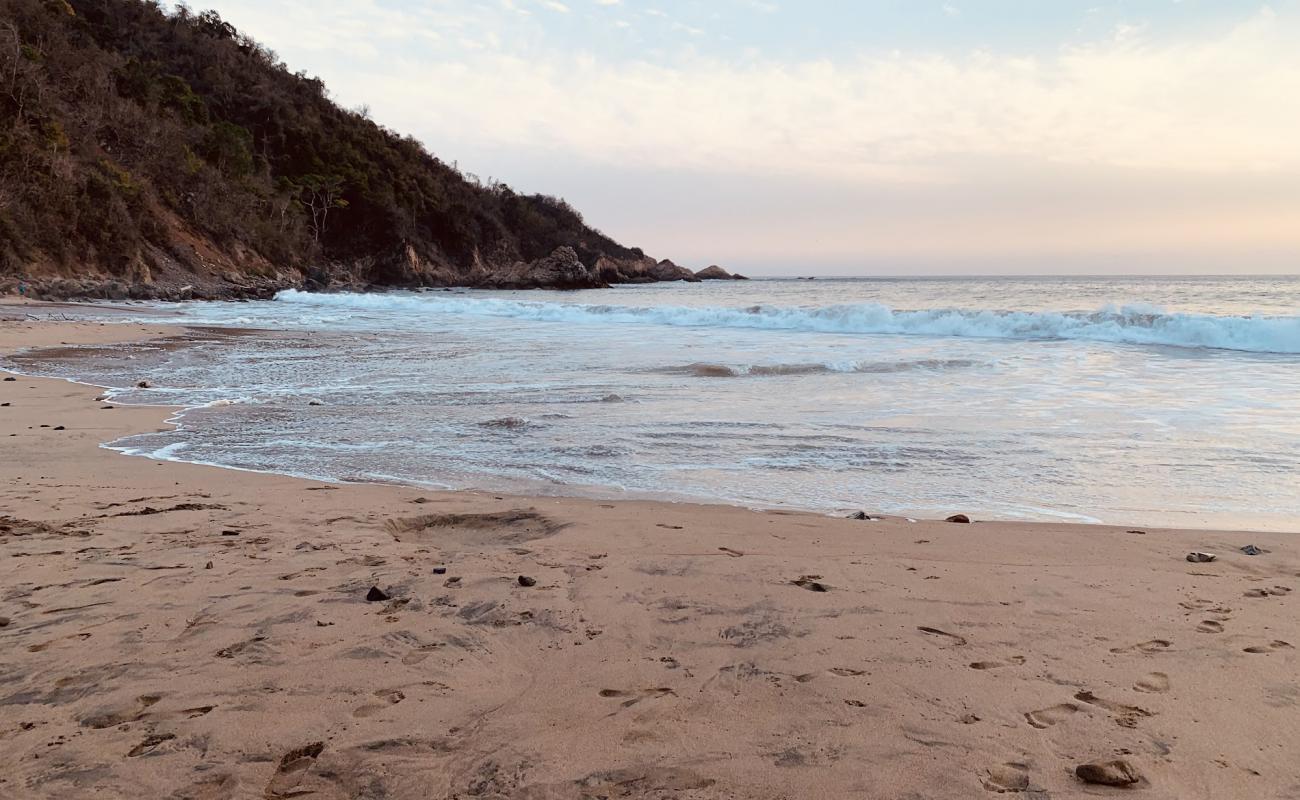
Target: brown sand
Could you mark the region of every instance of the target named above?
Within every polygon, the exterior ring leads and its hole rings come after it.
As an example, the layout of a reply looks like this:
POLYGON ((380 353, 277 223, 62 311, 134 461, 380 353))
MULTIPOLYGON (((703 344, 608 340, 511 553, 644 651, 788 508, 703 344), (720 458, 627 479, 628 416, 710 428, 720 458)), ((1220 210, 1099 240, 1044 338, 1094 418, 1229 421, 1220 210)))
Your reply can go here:
MULTIPOLYGON (((1296 536, 1033 524, 852 521, 805 514, 642 502, 609 503, 349 486, 123 457, 95 445, 163 422, 160 408, 103 408, 91 387, 21 377, 0 387, 0 549, 0 798, 978 798, 1006 789, 1031 797, 1300 798, 1300 590, 1296 536), (1087 787, 1073 773, 1079 763, 1124 759, 1146 778, 1132 790, 1087 787), (1219 553, 1214 564, 1188 564, 1190 549, 1219 553), (1271 552, 1250 558, 1237 550, 1250 542, 1271 552), (367 603, 372 585, 393 599, 367 603)), ((164 333, 161 327, 30 321, 0 321, 0 351, 164 333)))

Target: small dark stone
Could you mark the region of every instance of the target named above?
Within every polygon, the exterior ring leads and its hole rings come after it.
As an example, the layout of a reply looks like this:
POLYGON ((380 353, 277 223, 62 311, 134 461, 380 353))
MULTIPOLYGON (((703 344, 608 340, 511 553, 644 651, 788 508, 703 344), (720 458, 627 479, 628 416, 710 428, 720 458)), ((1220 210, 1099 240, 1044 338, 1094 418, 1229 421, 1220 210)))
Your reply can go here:
POLYGON ((11 619, 6 616, 0 616, 0 628, 7 627, 10 623, 11 619))
POLYGON ((221 533, 222 536, 236 536, 240 535, 240 532, 236 530, 222 530, 221 533))
POLYGON ((862 510, 852 514, 847 518, 862 521, 870 521, 874 518, 862 510))
POLYGON ((390 600, 390 595, 379 589, 378 587, 372 586, 365 597, 368 602, 380 602, 390 600))
POLYGON ((947 518, 946 521, 950 523, 969 524, 971 523, 971 519, 965 514, 956 514, 947 518))
POLYGON ((0 407, 8 407, 11 405, 10 402, 3 402, 5 403, 0 403, 0 407))
POLYGON ((11 376, 3 378, 4 382, 15 382, 16 378, 11 376))
POLYGON ((447 567, 434 567, 433 570, 433 574, 438 575, 442 575, 447 573, 447 567))
POLYGON ((143 380, 137 383, 136 388, 147 389, 152 387, 148 381, 143 380))
POLYGON ((1118 759, 1113 761, 1101 762, 1094 762, 1077 766, 1075 770, 1076 776, 1085 783, 1117 787, 1130 786, 1141 781, 1142 777, 1138 770, 1125 760, 1118 759))
POLYGON ((59 425, 61 426, 56 426, 51 430, 60 431, 66 430, 65 426, 59 425))
POLYGON ((830 591, 830 587, 824 584, 819 581, 820 575, 805 575, 798 579, 791 582, 794 585, 807 590, 819 593, 825 593, 830 591))
POLYGON ((520 575, 517 579, 518 584, 522 587, 531 587, 535 586, 537 582, 536 579, 526 576, 520 575))
POLYGON ((212 561, 207 561, 204 568, 209 570, 214 568, 214 565, 212 561))
POLYGON ((322 406, 325 404, 318 400, 312 400, 307 404, 310 406, 322 406))

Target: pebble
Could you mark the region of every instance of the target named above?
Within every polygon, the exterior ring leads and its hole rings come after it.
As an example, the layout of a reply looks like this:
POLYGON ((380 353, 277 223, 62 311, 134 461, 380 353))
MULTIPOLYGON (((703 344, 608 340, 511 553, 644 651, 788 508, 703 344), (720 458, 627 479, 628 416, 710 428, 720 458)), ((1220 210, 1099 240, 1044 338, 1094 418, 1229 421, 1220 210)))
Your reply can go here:
POLYGON ((447 573, 447 567, 434 567, 432 571, 436 575, 442 575, 447 573))
POLYGON ((536 585, 537 581, 531 577, 520 575, 517 580, 519 585, 522 587, 532 587, 536 585))
POLYGON ((372 586, 365 597, 368 602, 378 602, 385 601, 390 599, 390 595, 379 589, 378 587, 372 586))
POLYGON ((7 627, 10 623, 11 619, 6 616, 0 616, 0 628, 7 627))
POLYGON ((947 518, 945 522, 964 524, 971 524, 971 519, 966 514, 956 514, 947 518))

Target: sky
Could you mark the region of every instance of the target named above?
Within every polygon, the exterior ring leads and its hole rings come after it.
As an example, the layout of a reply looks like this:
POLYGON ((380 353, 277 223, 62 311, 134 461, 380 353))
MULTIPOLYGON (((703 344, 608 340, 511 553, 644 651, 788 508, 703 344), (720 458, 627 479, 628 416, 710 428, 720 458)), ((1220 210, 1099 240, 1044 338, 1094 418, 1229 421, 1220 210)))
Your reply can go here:
POLYGON ((713 264, 759 275, 1300 273, 1300 0, 822 0, 196 0, 275 51, 290 68, 322 78, 336 102, 424 142, 433 153, 474 176, 568 199, 596 227, 626 244, 695 268, 713 264))

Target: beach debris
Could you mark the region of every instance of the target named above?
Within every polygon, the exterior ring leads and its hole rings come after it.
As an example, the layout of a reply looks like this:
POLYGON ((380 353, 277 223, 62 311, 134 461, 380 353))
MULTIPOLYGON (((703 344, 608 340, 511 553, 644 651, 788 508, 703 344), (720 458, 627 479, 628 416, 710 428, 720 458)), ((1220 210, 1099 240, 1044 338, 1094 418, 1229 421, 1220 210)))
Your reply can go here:
POLYGON ((1146 535, 1146 531, 1134 529, 1126 531, 1128 534, 1141 535, 1146 535))
POLYGON ((432 571, 434 575, 441 575, 446 574, 448 568, 444 567, 434 567, 432 571))
POLYGON ((51 430, 60 431, 66 430, 66 427, 62 425, 58 425, 60 426, 56 426, 51 430))
POLYGON ((16 378, 12 376, 9 376, 4 378, 4 382, 15 382, 16 378))
POLYGON ((211 561, 207 561, 204 568, 206 570, 210 570, 214 568, 214 563, 211 561))
POLYGON ((8 407, 11 405, 10 402, 3 402, 5 403, 0 403, 0 407, 8 407))
POLYGON ((849 519, 864 521, 872 521, 878 519, 862 511, 858 511, 849 515, 849 519))
POLYGON ((5 616, 0 616, 0 628, 7 627, 11 621, 9 617, 5 616))
POLYGON ((240 535, 240 531, 231 529, 221 530, 221 535, 229 537, 238 536, 240 535))
POLYGON ((821 575, 804 575, 798 579, 791 581, 792 584, 810 591, 822 593, 831 591, 829 586, 820 582, 821 575))
POLYGON ((1122 758, 1110 761, 1102 762, 1098 761, 1080 765, 1075 768, 1075 775, 1085 783, 1099 785, 1119 787, 1130 786, 1142 781, 1141 773, 1131 764, 1122 758))
POLYGON ((450 577, 445 581, 444 586, 448 588, 453 588, 459 586, 462 580, 460 576, 450 577))
POLYGON ((531 587, 535 586, 537 582, 534 578, 522 575, 517 578, 518 585, 522 587, 531 587))
POLYGON ((150 383, 146 380, 142 380, 136 383, 136 388, 145 389, 152 388, 150 383))
POLYGON ((1266 551, 1252 544, 1249 544, 1239 549, 1246 555, 1251 556, 1260 555, 1266 551))
POLYGON ((319 400, 313 399, 308 402, 308 406, 325 406, 324 402, 319 400))
POLYGON ((945 521, 950 523, 967 524, 971 523, 970 517, 965 514, 956 514, 947 518, 945 521))
POLYGON ((369 602, 380 602, 390 600, 390 595, 381 590, 376 586, 372 586, 368 592, 365 599, 369 602))
POLYGON ((1205 552, 1193 551, 1186 556, 1186 561, 1194 563, 1208 563, 1217 560, 1217 555, 1205 552))

